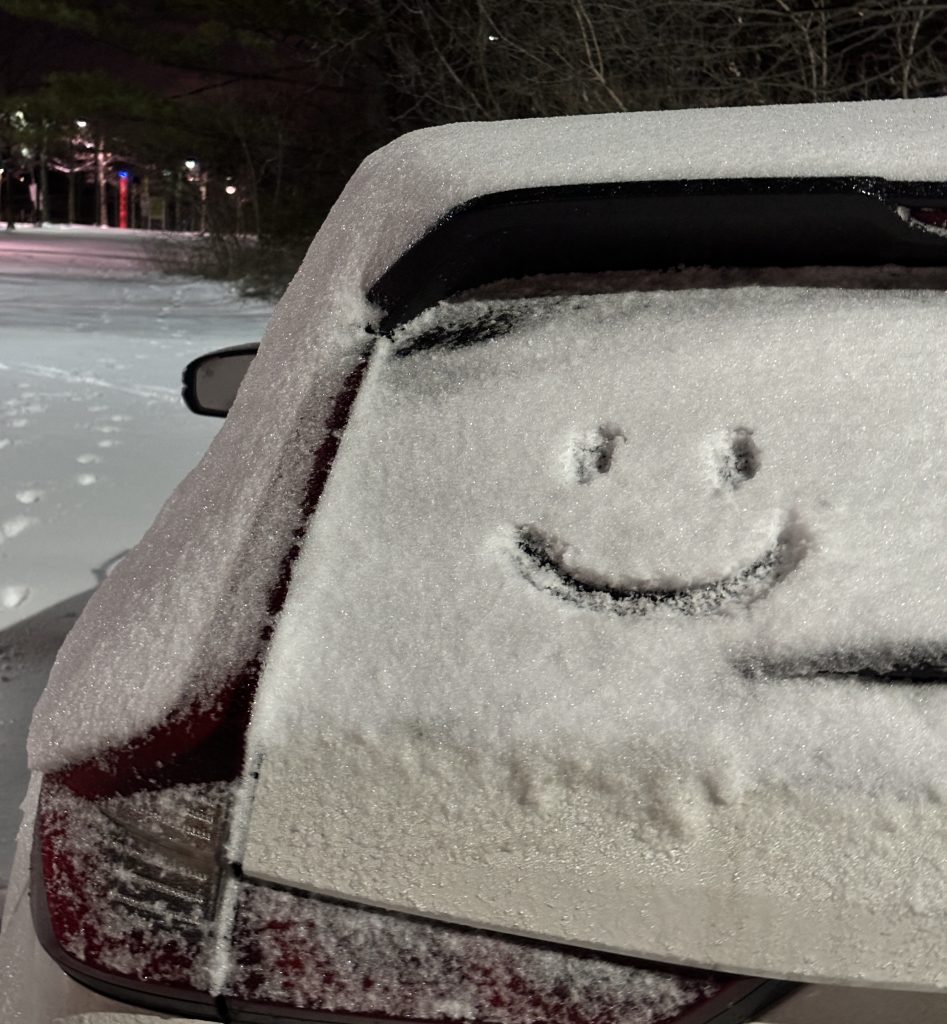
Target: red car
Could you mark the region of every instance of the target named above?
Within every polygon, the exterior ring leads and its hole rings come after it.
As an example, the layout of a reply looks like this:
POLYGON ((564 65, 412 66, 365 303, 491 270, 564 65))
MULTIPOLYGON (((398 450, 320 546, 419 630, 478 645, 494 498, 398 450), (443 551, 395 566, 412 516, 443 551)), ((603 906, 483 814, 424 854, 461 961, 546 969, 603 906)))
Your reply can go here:
POLYGON ((104 1024, 120 1011, 242 1022, 393 1020, 616 1024, 945 1020, 947 654, 944 522, 947 238, 931 210, 947 209, 947 104, 937 101, 675 112, 448 126, 406 136, 368 159, 331 212, 259 349, 216 353, 188 369, 187 396, 197 410, 228 412, 235 381, 253 361, 222 431, 139 545, 101 587, 65 644, 35 718, 29 743, 35 774, 0 949, 9 984, 0 999, 5 1022, 104 1024))

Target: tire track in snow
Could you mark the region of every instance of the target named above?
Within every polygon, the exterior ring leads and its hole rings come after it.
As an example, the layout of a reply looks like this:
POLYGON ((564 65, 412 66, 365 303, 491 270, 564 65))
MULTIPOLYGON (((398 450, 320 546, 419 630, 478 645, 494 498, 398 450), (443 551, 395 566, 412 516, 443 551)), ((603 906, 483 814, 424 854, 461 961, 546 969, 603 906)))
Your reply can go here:
POLYGON ((0 369, 18 371, 27 375, 47 379, 58 380, 116 391, 136 397, 156 399, 177 404, 180 400, 179 389, 157 385, 123 385, 108 381, 90 374, 60 369, 61 368, 32 364, 16 364, 12 365, 0 364, 0 369))

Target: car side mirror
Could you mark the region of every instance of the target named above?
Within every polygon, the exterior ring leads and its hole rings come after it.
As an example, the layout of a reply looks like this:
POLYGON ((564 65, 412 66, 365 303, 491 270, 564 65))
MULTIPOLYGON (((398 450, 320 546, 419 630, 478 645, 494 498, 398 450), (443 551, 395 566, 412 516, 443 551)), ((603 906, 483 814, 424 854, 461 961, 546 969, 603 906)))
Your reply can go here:
POLYGON ((258 350, 257 343, 223 349, 201 356, 189 363, 184 370, 182 396, 185 403, 190 410, 198 414, 216 416, 226 416, 231 407, 244 377, 258 350))

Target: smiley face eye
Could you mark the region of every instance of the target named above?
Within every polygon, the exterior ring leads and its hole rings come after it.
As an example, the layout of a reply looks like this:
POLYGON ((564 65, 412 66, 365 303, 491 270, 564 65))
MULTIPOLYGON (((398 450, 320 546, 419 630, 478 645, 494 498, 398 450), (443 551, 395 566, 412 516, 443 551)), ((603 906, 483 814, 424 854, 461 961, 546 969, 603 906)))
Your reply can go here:
POLYGON ((588 484, 598 477, 609 472, 618 443, 626 440, 625 434, 620 428, 612 424, 606 424, 589 431, 574 434, 570 439, 564 458, 567 475, 574 482, 581 484, 588 484))
POLYGON ((759 470, 761 462, 761 451, 753 439, 753 430, 739 425, 732 430, 714 446, 715 469, 719 487, 723 489, 735 490, 754 477, 759 470))

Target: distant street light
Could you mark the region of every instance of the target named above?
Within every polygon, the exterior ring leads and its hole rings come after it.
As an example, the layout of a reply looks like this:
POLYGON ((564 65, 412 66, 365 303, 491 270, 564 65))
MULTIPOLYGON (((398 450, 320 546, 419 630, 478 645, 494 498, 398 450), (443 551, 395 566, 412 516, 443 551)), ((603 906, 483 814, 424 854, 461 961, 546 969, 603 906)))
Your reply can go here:
POLYGON ((75 123, 78 128, 82 129, 87 128, 88 122, 84 120, 76 120, 75 123))
POLYGON ((224 190, 226 194, 232 196, 236 194, 237 190, 236 186, 232 185, 233 184, 228 184, 224 190))
POLYGON ((185 161, 184 160, 184 165, 187 170, 192 171, 197 167, 197 161, 190 159, 185 161))

